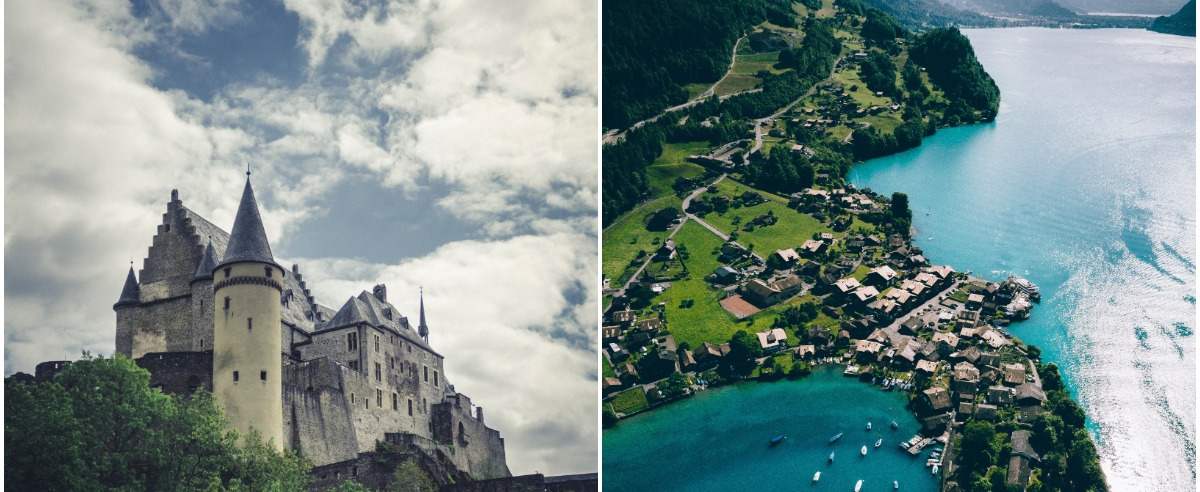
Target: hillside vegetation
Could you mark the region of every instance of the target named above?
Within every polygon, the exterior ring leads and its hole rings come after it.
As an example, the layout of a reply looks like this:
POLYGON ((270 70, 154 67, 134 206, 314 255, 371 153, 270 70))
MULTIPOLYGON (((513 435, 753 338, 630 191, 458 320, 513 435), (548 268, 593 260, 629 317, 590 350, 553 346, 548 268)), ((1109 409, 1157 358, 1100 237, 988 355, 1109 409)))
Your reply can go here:
POLYGON ((1189 0, 1179 11, 1170 16, 1160 16, 1153 21, 1149 28, 1150 30, 1163 33, 1195 37, 1196 33, 1196 4, 1195 0, 1189 0))

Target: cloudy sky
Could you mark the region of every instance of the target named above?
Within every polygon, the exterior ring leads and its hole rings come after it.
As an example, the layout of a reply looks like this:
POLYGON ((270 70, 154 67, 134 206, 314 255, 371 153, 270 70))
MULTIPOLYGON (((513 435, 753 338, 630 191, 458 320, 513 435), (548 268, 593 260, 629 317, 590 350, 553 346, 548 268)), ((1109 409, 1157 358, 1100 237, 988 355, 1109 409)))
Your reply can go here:
POLYGON ((597 59, 595 2, 546 0, 515 2, 377 2, 337 0, 149 0, 14 0, 5 2, 5 201, 5 374, 31 370, 38 361, 77 358, 82 350, 111 354, 114 342, 114 304, 130 260, 140 267, 172 188, 178 188, 185 204, 228 230, 239 198, 245 162, 253 163, 255 186, 275 253, 282 264, 299 263, 319 302, 336 308, 348 297, 383 281, 398 307, 415 316, 418 285, 424 285, 433 345, 447 355, 447 377, 487 409, 490 423, 506 437, 509 465, 515 473, 595 472, 596 426, 596 327, 597 59))

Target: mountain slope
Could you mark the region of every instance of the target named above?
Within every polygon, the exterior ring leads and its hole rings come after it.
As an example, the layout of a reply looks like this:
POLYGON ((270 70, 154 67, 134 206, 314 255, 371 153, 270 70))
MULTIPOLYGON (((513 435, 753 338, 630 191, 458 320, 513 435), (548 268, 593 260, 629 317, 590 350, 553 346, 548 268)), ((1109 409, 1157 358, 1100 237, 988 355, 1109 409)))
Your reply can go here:
POLYGON ((1189 0, 1179 11, 1170 16, 1164 16, 1156 18, 1148 29, 1162 33, 1196 37, 1196 4, 1195 0, 1189 0))

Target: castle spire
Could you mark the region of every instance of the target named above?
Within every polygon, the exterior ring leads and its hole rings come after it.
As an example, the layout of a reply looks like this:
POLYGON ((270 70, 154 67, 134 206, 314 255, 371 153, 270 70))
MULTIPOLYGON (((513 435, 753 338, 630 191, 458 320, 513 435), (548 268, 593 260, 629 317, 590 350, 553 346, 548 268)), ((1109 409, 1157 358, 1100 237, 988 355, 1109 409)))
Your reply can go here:
POLYGON ((217 264, 215 251, 212 244, 211 236, 210 236, 204 253, 198 265, 193 277, 193 281, 207 279, 211 279, 213 271, 216 269, 217 264))
POLYGON ((114 305, 114 309, 120 307, 130 305, 137 305, 140 301, 140 288, 131 262, 129 270, 121 293, 118 302, 114 305))
POLYGON ((429 332, 427 324, 423 299, 423 286, 420 289, 420 298, 419 319, 418 334, 428 343, 428 336, 429 332))
POLYGON ((265 231, 248 173, 246 182, 224 257, 218 267, 230 263, 248 261, 275 264, 265 231))

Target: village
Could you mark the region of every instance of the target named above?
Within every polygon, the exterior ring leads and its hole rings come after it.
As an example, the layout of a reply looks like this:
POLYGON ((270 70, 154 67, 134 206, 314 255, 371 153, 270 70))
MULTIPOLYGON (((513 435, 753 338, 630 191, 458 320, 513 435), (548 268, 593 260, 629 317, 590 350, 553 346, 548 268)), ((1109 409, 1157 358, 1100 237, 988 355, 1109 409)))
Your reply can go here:
MULTIPOLYGON (((909 394, 911 411, 921 424, 921 433, 900 445, 910 454, 918 457, 929 444, 941 443, 925 465, 948 476, 953 468, 948 448, 956 426, 971 418, 990 421, 1026 420, 1042 411, 1046 399, 1036 365, 1024 345, 1005 330, 1008 323, 1025 318, 1040 296, 1036 285, 1017 277, 994 283, 928 261, 903 233, 884 234, 881 227, 863 227, 886 217, 890 200, 869 191, 846 186, 837 188, 810 188, 787 197, 790 209, 818 218, 829 230, 794 239, 795 247, 774 250, 764 258, 729 234, 714 253, 719 266, 711 271, 689 271, 683 257, 708 254, 668 238, 648 257, 641 278, 631 279, 631 287, 612 299, 603 323, 605 419, 608 424, 715 386, 748 379, 763 381, 803 377, 815 365, 837 365, 845 376, 909 394), (673 325, 672 314, 692 307, 693 298, 674 306, 637 299, 638 291, 658 299, 677 281, 700 276, 717 298, 721 310, 746 328, 754 340, 748 350, 738 349, 738 338, 705 340, 693 346, 678 341, 674 333, 688 330, 673 325), (770 326, 751 324, 763 311, 778 315, 770 326)), ((1028 445, 1028 430, 1015 430, 1010 437, 1013 446, 1008 483, 1028 484, 1031 461, 1039 458, 1028 445)), ((690 208, 674 225, 694 220, 715 233, 721 232, 690 208)), ((747 192, 733 199, 751 207, 764 199, 747 192)), ((714 185, 699 188, 711 196, 714 185)))

